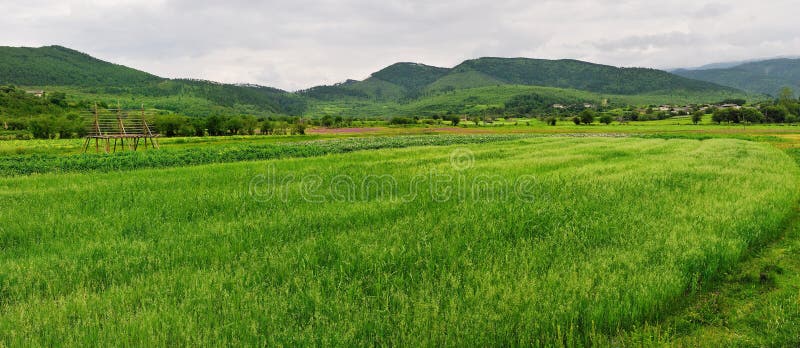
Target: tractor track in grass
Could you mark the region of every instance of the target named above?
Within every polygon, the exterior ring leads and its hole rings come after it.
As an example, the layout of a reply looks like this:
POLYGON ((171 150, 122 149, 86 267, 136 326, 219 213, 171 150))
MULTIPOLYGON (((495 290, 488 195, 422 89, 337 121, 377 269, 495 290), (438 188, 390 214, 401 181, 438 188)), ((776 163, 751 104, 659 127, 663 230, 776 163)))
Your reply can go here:
MULTIPOLYGON (((799 201, 782 234, 775 240, 761 248, 754 249, 750 256, 733 269, 725 273, 716 281, 709 284, 696 296, 688 300, 686 305, 660 322, 650 323, 610 336, 607 341, 600 340, 606 345, 621 346, 646 346, 709 347, 732 346, 738 347, 791 346, 800 347, 800 203, 799 201)), ((796 140, 790 144, 782 143, 772 144, 788 153, 800 167, 800 145, 796 140)))

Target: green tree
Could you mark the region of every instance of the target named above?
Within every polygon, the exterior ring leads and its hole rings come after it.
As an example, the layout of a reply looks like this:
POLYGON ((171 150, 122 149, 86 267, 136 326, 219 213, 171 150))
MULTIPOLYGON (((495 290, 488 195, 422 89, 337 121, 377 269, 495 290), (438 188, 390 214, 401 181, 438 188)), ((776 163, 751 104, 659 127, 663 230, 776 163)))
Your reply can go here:
POLYGON ((300 120, 299 120, 293 124, 290 130, 293 135, 305 135, 306 125, 300 120))
POLYGON ((209 135, 215 136, 222 135, 223 131, 223 124, 224 120, 218 116, 212 115, 206 119, 206 128, 209 135))
POLYGON ((748 123, 759 123, 764 120, 764 116, 761 112, 754 108, 743 108, 741 111, 741 120, 748 123))
POLYGON ((185 117, 174 115, 166 114, 168 115, 159 115, 155 116, 154 127, 162 134, 167 137, 172 137, 178 135, 179 131, 184 125, 188 124, 188 119, 185 117))
POLYGON ((600 122, 606 125, 609 125, 613 120, 613 119, 610 115, 604 114, 599 119, 600 122))
POLYGON ((324 127, 328 128, 332 127, 335 123, 335 121, 333 117, 329 115, 324 115, 320 120, 320 125, 324 127))
POLYGON ((778 100, 778 104, 782 105, 786 107, 791 110, 791 108, 795 103, 794 91, 789 87, 784 87, 779 94, 778 100))
POLYGON ((594 112, 588 109, 585 109, 579 114, 580 120, 583 124, 590 124, 594 122, 595 115, 594 112))
POLYGON ((691 116, 692 123, 696 125, 700 123, 705 113, 703 111, 697 110, 699 111, 695 111, 691 116))
POLYGON ((274 129, 275 127, 273 122, 268 120, 264 120, 261 124, 260 130, 262 134, 267 135, 273 134, 274 129))
POLYGON ((50 94, 49 95, 49 101, 53 104, 57 105, 61 107, 67 107, 66 94, 62 92, 54 92, 50 94))
POLYGON ((459 116, 455 115, 452 115, 448 117, 447 120, 449 120, 453 126, 458 126, 461 120, 459 116))
POLYGON ((238 117, 232 117, 227 120, 224 124, 224 129, 230 133, 232 135, 239 134, 241 130, 242 131, 244 127, 244 123, 242 119, 243 118, 236 116, 238 117))
POLYGON ((727 109, 717 109, 713 112, 712 117, 712 121, 718 124, 720 124, 725 121, 727 121, 727 109))
POLYGON ((786 117, 789 115, 789 111, 784 106, 780 105, 772 105, 765 107, 762 111, 764 115, 767 122, 778 123, 782 123, 786 121, 786 117))

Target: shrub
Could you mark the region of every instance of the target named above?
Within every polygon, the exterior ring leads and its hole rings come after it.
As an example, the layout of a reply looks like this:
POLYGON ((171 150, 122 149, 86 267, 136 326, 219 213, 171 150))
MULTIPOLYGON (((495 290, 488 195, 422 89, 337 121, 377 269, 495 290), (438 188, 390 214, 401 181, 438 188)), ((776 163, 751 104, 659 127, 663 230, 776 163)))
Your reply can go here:
POLYGON ((417 123, 413 119, 406 117, 393 117, 389 122, 390 125, 406 125, 413 124, 417 123))
POLYGON ((586 109, 579 114, 581 122, 588 125, 594 122, 594 117, 595 117, 594 113, 590 110, 586 109))

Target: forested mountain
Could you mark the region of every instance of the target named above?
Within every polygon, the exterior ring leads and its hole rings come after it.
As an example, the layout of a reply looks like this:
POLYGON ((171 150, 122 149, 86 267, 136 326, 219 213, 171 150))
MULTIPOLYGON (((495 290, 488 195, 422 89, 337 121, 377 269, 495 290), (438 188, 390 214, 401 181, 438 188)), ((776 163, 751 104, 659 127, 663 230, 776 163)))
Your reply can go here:
POLYGON ((299 92, 304 95, 323 100, 334 100, 338 98, 366 98, 385 101, 414 99, 423 96, 462 89, 504 85, 515 85, 553 87, 621 95, 631 95, 649 93, 694 92, 735 92, 735 89, 703 81, 689 79, 660 70, 640 68, 621 68, 584 62, 575 60, 549 60, 522 58, 482 58, 466 61, 451 69, 434 67, 411 63, 398 63, 373 74, 365 81, 352 81, 332 86, 322 86, 299 92))
POLYGON ((749 92, 776 96, 783 87, 791 87, 795 90, 800 90, 800 59, 772 59, 761 61, 745 63, 731 67, 719 69, 691 70, 675 70, 675 74, 689 78, 706 81, 739 89, 749 92))
POLYGON ((400 86, 408 93, 412 93, 423 90, 427 86, 450 72, 450 69, 430 66, 416 63, 396 63, 373 74, 371 78, 378 79, 400 86))
POLYGON ((14 85, 32 89, 42 89, 49 93, 65 93, 72 105, 79 101, 98 102, 126 107, 148 107, 171 111, 190 116, 233 115, 302 115, 314 117, 319 115, 386 116, 390 113, 405 115, 472 112, 485 107, 502 105, 513 100, 536 101, 540 108, 556 103, 584 103, 597 104, 610 97, 617 102, 624 100, 689 100, 713 102, 722 97, 743 97, 743 92, 707 82, 689 79, 654 69, 612 67, 573 60, 549 60, 518 58, 483 58, 465 61, 453 68, 443 68, 414 63, 397 63, 376 72, 363 81, 350 80, 331 86, 320 86, 294 93, 264 86, 224 84, 201 80, 169 79, 97 59, 83 53, 59 46, 38 48, 0 47, 0 85, 14 85), (658 95, 658 98, 632 99, 619 97, 658 95))
POLYGON ((450 69, 430 66, 416 63, 397 63, 374 73, 368 78, 363 81, 349 80, 344 83, 328 86, 319 86, 298 92, 303 95, 322 100, 334 100, 342 98, 365 98, 383 101, 394 101, 404 99, 412 99, 420 96, 427 86, 449 73, 450 69))
POLYGON ((97 96, 101 99, 146 102, 158 107, 191 115, 204 116, 210 113, 238 113, 235 109, 264 114, 301 114, 305 109, 305 100, 285 91, 273 88, 253 85, 232 85, 200 80, 174 79, 167 79, 134 69, 100 60, 80 52, 59 46, 48 46, 39 48, 15 47, 0 47, 0 85, 11 85, 35 87, 53 90, 63 90, 66 86, 70 92, 97 96), (197 108, 198 101, 204 106, 197 108))
POLYGON ((51 86, 58 85, 103 87, 110 86, 124 86, 139 85, 158 82, 162 79, 154 75, 123 66, 110 63, 94 58, 86 54, 60 46, 49 46, 37 48, 19 47, 0 47, 0 84, 14 84, 28 86, 51 86))
POLYGON ((482 58, 464 62, 453 69, 452 73, 476 71, 505 83, 510 84, 567 88, 594 92, 627 95, 673 90, 694 91, 715 91, 729 89, 714 84, 682 78, 660 70, 640 68, 620 68, 574 60, 550 60, 519 58, 482 58))

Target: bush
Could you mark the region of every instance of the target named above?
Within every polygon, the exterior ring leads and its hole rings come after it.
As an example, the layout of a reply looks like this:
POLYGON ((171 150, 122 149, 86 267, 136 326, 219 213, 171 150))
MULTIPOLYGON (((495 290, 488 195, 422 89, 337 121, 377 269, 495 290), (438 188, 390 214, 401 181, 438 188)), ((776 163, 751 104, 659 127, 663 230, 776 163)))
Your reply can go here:
POLYGON ((444 118, 447 120, 451 122, 453 126, 458 126, 461 120, 462 119, 458 116, 454 115, 444 118))
POLYGON ((697 111, 692 114, 691 119, 693 123, 693 124, 697 125, 702 119, 705 113, 702 111, 697 111))
POLYGON ((34 138, 33 136, 34 135, 29 132, 23 132, 16 134, 15 138, 17 139, 15 140, 30 140, 34 138))
POLYGON ((305 135, 306 125, 300 122, 296 122, 291 128, 291 134, 294 135, 305 135))
POLYGON ((590 124, 594 122, 594 120, 595 116, 593 111, 587 109, 587 110, 582 111, 579 116, 580 116, 580 121, 585 124, 590 124))
POLYGON ((416 124, 415 120, 407 117, 393 117, 389 122, 390 125, 405 125, 416 124))

